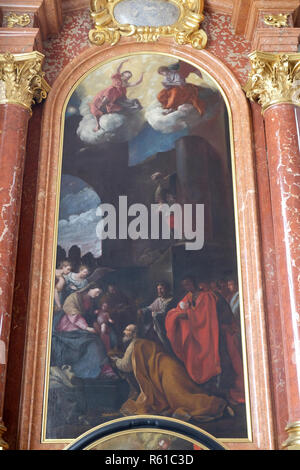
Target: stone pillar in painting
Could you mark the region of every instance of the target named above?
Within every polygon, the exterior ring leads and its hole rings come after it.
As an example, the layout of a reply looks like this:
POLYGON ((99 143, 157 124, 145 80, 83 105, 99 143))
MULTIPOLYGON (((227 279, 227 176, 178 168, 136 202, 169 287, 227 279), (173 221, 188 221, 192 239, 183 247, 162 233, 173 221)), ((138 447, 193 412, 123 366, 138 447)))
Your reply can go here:
POLYGON ((280 320, 283 334, 283 344, 278 346, 283 348, 286 378, 287 413, 288 423, 277 423, 280 425, 285 424, 289 436, 283 444, 283 448, 291 449, 300 448, 300 160, 299 123, 297 118, 300 102, 300 54, 277 54, 261 52, 255 52, 250 55, 252 70, 245 88, 247 96, 261 104, 264 117, 273 223, 276 263, 280 309, 280 320))
POLYGON ((22 54, 8 54, 0 55, 0 449, 8 447, 2 437, 6 429, 2 419, 6 378, 7 355, 10 332, 11 318, 18 234, 21 197, 28 122, 31 115, 31 107, 34 101, 39 102, 46 97, 49 87, 43 78, 42 63, 44 57, 39 51, 22 54))

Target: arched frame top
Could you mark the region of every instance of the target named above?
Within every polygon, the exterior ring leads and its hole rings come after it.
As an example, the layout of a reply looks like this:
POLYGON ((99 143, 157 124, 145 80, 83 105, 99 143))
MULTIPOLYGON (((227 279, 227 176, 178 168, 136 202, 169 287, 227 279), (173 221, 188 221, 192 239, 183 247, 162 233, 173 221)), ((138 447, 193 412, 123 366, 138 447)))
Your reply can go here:
POLYGON ((50 273, 53 269, 53 251, 56 238, 55 227, 58 203, 57 180, 60 174, 60 157, 62 141, 62 122, 64 109, 71 92, 84 75, 101 64, 120 57, 138 53, 163 53, 189 62, 205 71, 216 82, 226 102, 230 119, 233 172, 234 176, 235 212, 240 264, 240 280, 242 287, 244 311, 245 350, 247 358, 251 431, 252 436, 251 441, 227 442, 227 447, 235 449, 270 449, 274 448, 273 435, 273 423, 268 364, 268 355, 262 279, 260 236, 257 208, 257 193, 255 180, 251 122, 249 106, 240 84, 229 69, 216 57, 204 50, 195 52, 191 47, 175 47, 169 39, 163 39, 159 43, 145 44, 138 44, 125 40, 115 47, 92 47, 87 49, 67 65, 56 80, 45 104, 42 127, 32 259, 24 374, 20 424, 19 449, 62 449, 66 443, 41 443, 42 415, 47 355, 48 321, 52 284, 50 273))
POLYGON ((110 421, 104 424, 99 425, 83 434, 69 444, 64 450, 94 450, 97 445, 111 439, 118 439, 119 436, 127 436, 133 433, 140 432, 148 432, 173 434, 180 438, 185 439, 204 450, 227 450, 227 448, 211 435, 201 429, 183 422, 177 419, 157 416, 151 416, 145 415, 132 418, 126 417, 110 421))

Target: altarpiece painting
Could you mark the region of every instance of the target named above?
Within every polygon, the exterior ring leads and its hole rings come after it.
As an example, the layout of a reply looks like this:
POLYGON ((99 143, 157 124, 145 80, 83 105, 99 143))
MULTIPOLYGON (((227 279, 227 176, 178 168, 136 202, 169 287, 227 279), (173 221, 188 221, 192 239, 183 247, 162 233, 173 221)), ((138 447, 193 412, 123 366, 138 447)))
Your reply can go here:
POLYGON ((44 411, 44 439, 49 440, 70 440, 98 424, 126 416, 155 415, 172 417, 200 427, 217 438, 230 439, 247 439, 249 432, 247 394, 247 374, 245 361, 242 298, 239 269, 238 233, 235 218, 235 186, 231 139, 231 118, 222 90, 206 72, 175 56, 143 52, 116 58, 101 64, 83 76, 72 90, 65 105, 57 222, 57 240, 50 316, 44 411), (157 215, 162 224, 153 237, 152 216, 157 215), (164 236, 162 226, 169 228, 169 236, 164 236))

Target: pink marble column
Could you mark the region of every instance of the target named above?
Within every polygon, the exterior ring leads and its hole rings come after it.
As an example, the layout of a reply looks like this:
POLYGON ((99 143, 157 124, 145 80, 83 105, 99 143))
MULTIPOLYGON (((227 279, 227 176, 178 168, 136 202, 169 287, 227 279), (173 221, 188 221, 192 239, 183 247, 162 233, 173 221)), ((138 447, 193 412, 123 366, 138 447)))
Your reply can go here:
POLYGON ((257 182, 258 197, 262 251, 262 260, 264 268, 264 289, 268 331, 268 336, 270 351, 271 386, 273 399, 274 429, 274 435, 276 448, 280 448, 281 444, 286 440, 286 433, 285 428, 288 421, 288 414, 286 406, 287 398, 284 358, 282 347, 283 335, 280 314, 280 308, 278 292, 278 282, 277 275, 274 236, 274 230, 272 214, 272 206, 269 181, 268 159, 266 148, 266 143, 264 119, 261 110, 261 106, 251 102, 253 126, 253 133, 255 144, 255 163, 257 182))
POLYGON ((287 410, 287 421, 284 425, 289 425, 300 421, 300 351, 299 334, 300 290, 300 175, 299 130, 296 117, 299 112, 295 106, 291 104, 280 103, 270 106, 264 113, 266 136, 269 177, 273 222, 275 254, 277 273, 277 281, 280 310, 280 316, 283 340, 282 344, 285 370, 286 392, 286 403, 281 403, 287 410))
POLYGON ((6 379, 7 361, 7 354, 9 341, 11 321, 11 315, 13 296, 19 222, 19 217, 21 198, 23 173, 28 123, 30 116, 30 112, 21 105, 11 104, 0 104, 0 447, 1 445, 1 436, 5 428, 3 421, 3 409, 6 379))

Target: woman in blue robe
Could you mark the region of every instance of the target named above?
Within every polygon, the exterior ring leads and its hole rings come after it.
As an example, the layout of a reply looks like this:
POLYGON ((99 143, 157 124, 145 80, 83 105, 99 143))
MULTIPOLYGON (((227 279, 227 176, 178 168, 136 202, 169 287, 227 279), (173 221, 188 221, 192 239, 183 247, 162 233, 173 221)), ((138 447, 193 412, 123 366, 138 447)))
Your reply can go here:
POLYGON ((52 337, 51 360, 51 366, 56 366, 61 367, 66 365, 70 365, 76 377, 83 379, 98 378, 106 378, 113 379, 117 377, 112 368, 104 345, 99 336, 90 328, 86 330, 79 328, 74 325, 74 328, 67 331, 59 330, 58 326, 63 315, 77 315, 83 317, 87 323, 92 325, 93 317, 95 320, 94 310, 96 310, 95 299, 98 298, 102 291, 96 284, 90 283, 84 288, 68 296, 63 305, 63 310, 54 316, 52 337))

